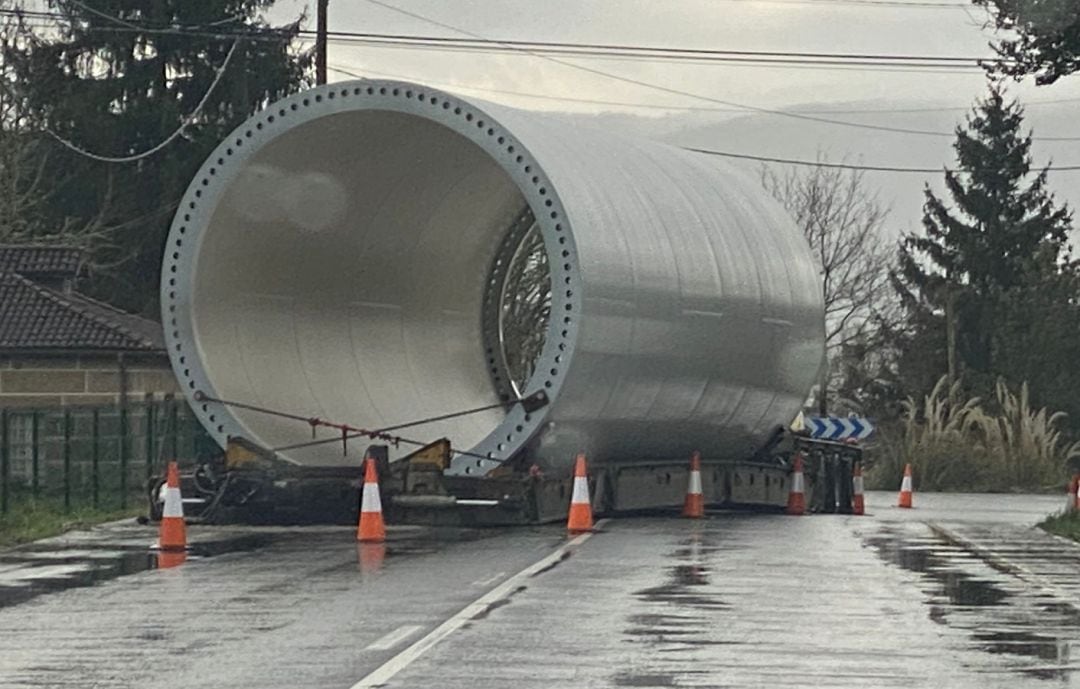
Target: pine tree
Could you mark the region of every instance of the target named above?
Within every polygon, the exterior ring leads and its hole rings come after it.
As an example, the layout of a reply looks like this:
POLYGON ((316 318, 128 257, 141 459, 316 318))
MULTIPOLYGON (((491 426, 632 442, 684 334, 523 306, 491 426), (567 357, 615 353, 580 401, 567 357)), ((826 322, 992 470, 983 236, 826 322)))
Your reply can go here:
POLYGON ((1071 225, 1071 213, 1065 205, 1058 206, 1047 188, 1048 168, 1032 173, 1031 135, 1022 133, 1023 109, 1016 101, 1006 102, 1000 81, 991 80, 989 93, 956 131, 957 170, 945 172, 945 184, 953 203, 951 207, 926 186, 922 235, 908 235, 902 242, 898 280, 902 298, 912 311, 922 311, 922 317, 944 319, 948 308, 954 308, 957 359, 963 370, 986 373, 993 372, 993 335, 1002 315, 997 307, 1004 294, 1056 274, 1068 258, 1067 234, 1071 225))
POLYGON ((1067 365, 1066 352, 1076 349, 1065 332, 1080 333, 1076 302, 1079 276, 1067 242, 1072 220, 1071 210, 1056 201, 1047 188, 1049 169, 1032 170, 1031 133, 1023 133, 1023 109, 1015 100, 1007 103, 1001 82, 991 78, 988 94, 956 130, 957 170, 944 172, 951 205, 926 186, 922 234, 911 234, 902 239, 899 264, 893 279, 908 312, 910 326, 900 368, 918 376, 921 388, 947 369, 950 320, 955 337, 957 372, 975 394, 987 391, 999 375, 1016 382, 1028 379, 1035 394, 1046 393, 1045 402, 1056 408, 1080 406, 1062 397, 1060 367, 1067 365), (1052 327, 1057 336, 1039 338, 1052 327))
POLYGON ((1061 0, 1037 2, 1012 0, 974 0, 975 4, 985 7, 1001 38, 993 46, 1002 60, 993 66, 995 70, 1018 79, 1034 74, 1036 84, 1049 84, 1080 70, 1080 8, 1074 0, 1061 0))
POLYGON ((311 57, 291 48, 300 24, 270 28, 260 17, 273 0, 49 0, 50 10, 61 17, 52 30, 36 27, 4 52, 3 59, 17 75, 15 81, 36 123, 80 149, 104 157, 125 157, 151 150, 183 126, 182 134, 158 152, 129 163, 111 163, 92 159, 52 140, 48 159, 61 186, 54 191, 51 211, 57 226, 74 218, 99 218, 112 229, 110 241, 98 246, 95 264, 115 267, 93 277, 91 288, 99 296, 125 307, 151 314, 157 313, 157 281, 165 236, 180 196, 204 159, 229 132, 265 104, 301 87, 311 57))

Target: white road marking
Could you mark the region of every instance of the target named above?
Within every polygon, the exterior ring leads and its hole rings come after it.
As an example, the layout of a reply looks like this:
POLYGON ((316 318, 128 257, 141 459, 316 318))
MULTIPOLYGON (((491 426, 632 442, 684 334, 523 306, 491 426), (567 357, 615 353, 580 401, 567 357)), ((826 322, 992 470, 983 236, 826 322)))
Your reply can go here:
POLYGON ((420 625, 403 625, 397 629, 381 637, 366 647, 367 650, 389 650, 402 643, 407 639, 424 628, 420 625))
POLYGON ((488 578, 483 579, 472 582, 473 586, 483 587, 495 583, 499 579, 507 574, 500 571, 488 578))
MULTIPOLYGON (((483 611, 491 604, 503 599, 518 587, 523 581, 560 561, 572 549, 591 537, 592 533, 587 532, 570 540, 550 554, 509 578, 502 583, 474 601, 426 635, 393 657, 355 684, 349 689, 372 689, 383 686, 397 674, 445 638, 462 627, 472 618, 483 611)), ((599 520, 595 525, 598 529, 606 520, 599 520)))

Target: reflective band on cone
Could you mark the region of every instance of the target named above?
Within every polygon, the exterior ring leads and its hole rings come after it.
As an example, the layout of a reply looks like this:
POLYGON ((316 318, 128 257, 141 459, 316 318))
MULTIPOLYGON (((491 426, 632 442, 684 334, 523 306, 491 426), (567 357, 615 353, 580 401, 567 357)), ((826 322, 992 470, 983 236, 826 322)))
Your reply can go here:
POLYGON ((568 530, 571 535, 591 531, 593 527, 593 519, 589 494, 585 454, 578 454, 576 458, 573 487, 567 525, 568 530))
POLYGON ((853 470, 853 475, 852 479, 853 487, 853 508, 852 513, 855 515, 865 515, 864 483, 860 463, 855 462, 853 470))
POLYGON ((384 541, 386 533, 380 497, 376 464, 373 458, 368 457, 365 461, 365 471, 357 536, 358 541, 366 543, 380 543, 384 541))
POLYGON ((184 518, 178 466, 174 460, 168 463, 166 486, 164 494, 164 502, 160 527, 158 547, 162 550, 176 552, 183 551, 187 548, 186 531, 186 526, 184 518))
POLYGON ((685 498, 682 516, 689 518, 704 518, 704 500, 700 468, 701 455, 695 451, 692 455, 689 476, 688 489, 685 498))
POLYGON ((791 488, 789 493, 786 512, 791 515, 803 515, 805 512, 805 493, 803 469, 803 460, 801 454, 796 454, 794 458, 793 474, 791 488))
POLYGON ((912 464, 906 464, 903 478, 898 500, 898 507, 905 508, 912 508, 912 464))

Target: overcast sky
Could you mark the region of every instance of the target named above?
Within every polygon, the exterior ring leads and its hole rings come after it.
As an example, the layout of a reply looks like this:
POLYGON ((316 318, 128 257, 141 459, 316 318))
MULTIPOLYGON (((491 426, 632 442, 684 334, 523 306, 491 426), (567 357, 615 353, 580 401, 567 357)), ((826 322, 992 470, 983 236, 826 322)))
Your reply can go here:
MULTIPOLYGON (((870 0, 391 0, 387 3, 479 36, 504 39, 607 43, 687 48, 988 57, 993 33, 982 28, 986 12, 973 6, 936 7, 955 0, 907 0, 909 7, 870 0)), ((760 155, 812 159, 821 151, 833 159, 879 165, 934 167, 952 162, 951 138, 879 132, 730 109, 706 101, 630 84, 532 56, 368 47, 331 42, 328 64, 364 75, 405 78, 520 107, 582 113, 634 133, 674 142, 760 155), (649 108, 558 101, 558 97, 646 104, 649 108), (539 97, 512 95, 491 90, 516 92, 539 97)), ((833 113, 835 119, 949 133, 986 84, 979 71, 934 72, 663 62, 617 59, 559 58, 598 70, 728 102, 780 110, 943 108, 932 112, 833 113)), ((1028 122, 1037 136, 1080 136, 1080 75, 1047 87, 1035 87, 1030 80, 1012 89, 1028 106, 1028 122)), ((330 0, 330 30, 435 35, 460 38, 463 34, 362 0, 330 0)), ((871 173, 867 180, 893 209, 890 229, 898 233, 918 226, 923 182, 939 187, 941 175, 871 173)), ((1080 164, 1080 141, 1036 143, 1037 163, 1080 164)), ((272 21, 288 21, 307 11, 307 28, 314 28, 314 2, 280 0, 269 14, 272 21)), ((1080 207, 1080 171, 1051 174, 1052 186, 1061 198, 1080 207)), ((351 78, 331 69, 330 80, 351 78)), ((738 164, 756 175, 756 164, 738 164)))

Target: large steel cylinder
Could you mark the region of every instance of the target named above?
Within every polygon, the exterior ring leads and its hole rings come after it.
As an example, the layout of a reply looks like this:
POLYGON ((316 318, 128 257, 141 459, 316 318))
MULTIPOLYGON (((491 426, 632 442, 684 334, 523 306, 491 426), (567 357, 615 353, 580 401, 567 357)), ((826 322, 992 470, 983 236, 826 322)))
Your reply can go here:
MULTIPOLYGON (((426 441, 448 436, 457 450, 451 473, 482 474, 523 450, 543 466, 564 467, 581 451, 595 463, 680 458, 700 449, 707 458, 741 458, 754 450, 773 426, 791 421, 816 378, 823 355, 824 321, 819 274, 807 244, 789 217, 761 191, 755 179, 707 156, 576 124, 569 119, 479 102, 409 82, 357 81, 319 87, 275 103, 237 129, 208 159, 186 193, 171 230, 163 267, 162 300, 170 357, 198 416, 219 442, 235 434, 272 449, 311 441, 312 429, 303 422, 197 400, 195 393, 375 429, 546 391, 551 403, 529 414, 520 405, 402 430, 400 435, 426 441)), ((339 442, 281 451, 282 457, 305 466, 356 463, 366 443, 354 441, 345 454, 339 442)), ((398 456, 414 449, 404 445, 390 451, 398 456)))

